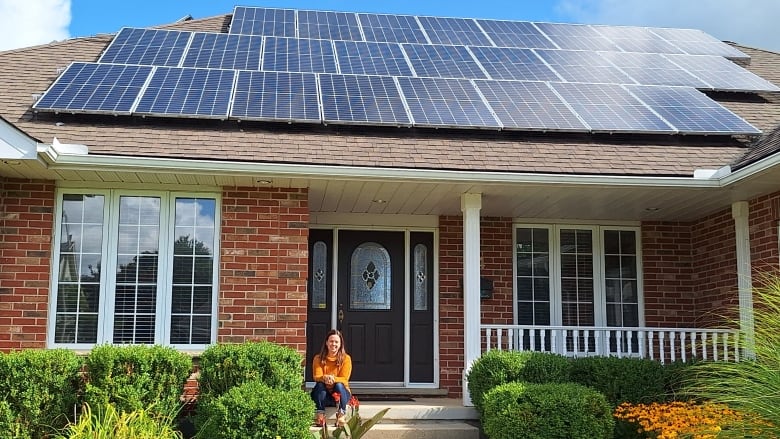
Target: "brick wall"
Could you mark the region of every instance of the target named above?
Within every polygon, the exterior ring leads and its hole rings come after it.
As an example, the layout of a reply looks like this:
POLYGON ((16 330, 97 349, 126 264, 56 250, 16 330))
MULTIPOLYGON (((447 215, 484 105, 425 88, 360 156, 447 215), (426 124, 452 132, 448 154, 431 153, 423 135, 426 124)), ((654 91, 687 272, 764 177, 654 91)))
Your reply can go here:
MULTIPOLYGON (((463 270, 463 217, 447 216, 439 218, 439 249, 440 323, 439 327, 440 347, 440 387, 449 389, 449 397, 459 397, 462 393, 462 377, 464 357, 463 330, 464 311, 462 286, 463 270)), ((512 305, 512 220, 503 218, 482 218, 480 227, 482 275, 494 279, 494 289, 493 298, 481 300, 482 323, 511 323, 513 318, 512 305)))
POLYGON ((306 284, 308 265, 308 234, 309 218, 307 189, 249 188, 224 188, 222 203, 222 226, 218 342, 242 342, 248 340, 267 340, 289 346, 304 354, 306 347, 306 284))
POLYGON ((778 226, 780 219, 780 191, 776 193, 754 199, 749 204, 749 222, 751 253, 754 281, 759 281, 765 272, 772 272, 776 274, 780 271, 780 237, 778 237, 778 226))
POLYGON ((46 344, 50 267, 53 226, 54 186, 53 182, 7 179, 0 178, 0 350, 6 351, 27 348, 44 348, 46 344))

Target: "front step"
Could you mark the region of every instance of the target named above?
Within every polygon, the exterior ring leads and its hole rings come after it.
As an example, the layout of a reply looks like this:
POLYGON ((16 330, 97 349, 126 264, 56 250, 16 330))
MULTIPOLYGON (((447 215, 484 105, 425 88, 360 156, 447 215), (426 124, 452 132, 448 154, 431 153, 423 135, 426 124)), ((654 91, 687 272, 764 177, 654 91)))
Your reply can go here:
MULTIPOLYGON (((369 419, 385 407, 390 409, 380 423, 376 425, 363 437, 367 439, 480 439, 477 411, 472 407, 463 407, 461 399, 437 398, 415 398, 411 401, 361 401, 359 412, 362 419, 369 419)), ((326 409, 330 431, 335 420, 335 408, 326 409)), ((320 428, 312 428, 313 432, 318 433, 320 428)))

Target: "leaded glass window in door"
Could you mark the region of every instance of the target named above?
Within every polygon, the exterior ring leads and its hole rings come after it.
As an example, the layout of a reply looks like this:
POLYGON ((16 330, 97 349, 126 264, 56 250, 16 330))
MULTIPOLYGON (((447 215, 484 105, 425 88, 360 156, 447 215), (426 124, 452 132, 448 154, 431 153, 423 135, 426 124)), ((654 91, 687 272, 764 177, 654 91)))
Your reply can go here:
POLYGON ((413 257, 414 275, 414 289, 413 293, 414 301, 414 311, 424 311, 428 309, 428 284, 427 279, 430 274, 428 273, 427 258, 428 250, 426 246, 422 244, 417 244, 414 248, 413 257))
POLYGON ((312 290, 311 295, 311 307, 315 309, 325 309, 327 305, 326 299, 328 274, 327 259, 327 245, 322 241, 318 241, 313 245, 312 254, 312 279, 311 286, 312 290))
POLYGON ((391 266, 389 252, 382 246, 373 242, 365 242, 356 248, 351 257, 349 300, 349 309, 354 310, 391 310, 391 266))

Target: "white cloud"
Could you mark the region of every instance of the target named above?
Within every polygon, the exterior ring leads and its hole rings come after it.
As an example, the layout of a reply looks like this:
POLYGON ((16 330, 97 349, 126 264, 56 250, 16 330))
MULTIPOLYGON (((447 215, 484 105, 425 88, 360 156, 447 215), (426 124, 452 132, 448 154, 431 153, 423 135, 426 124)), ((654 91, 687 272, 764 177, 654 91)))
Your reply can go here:
POLYGON ((71 21, 71 0, 0 0, 0 50, 5 50, 42 44, 57 40, 61 40, 69 37, 68 29, 71 21))
POLYGON ((733 41, 744 45, 776 51, 780 51, 780 33, 777 29, 780 12, 780 1, 775 0, 582 0, 559 0, 556 11, 568 20, 576 22, 599 24, 656 26, 700 29, 721 40, 733 41))

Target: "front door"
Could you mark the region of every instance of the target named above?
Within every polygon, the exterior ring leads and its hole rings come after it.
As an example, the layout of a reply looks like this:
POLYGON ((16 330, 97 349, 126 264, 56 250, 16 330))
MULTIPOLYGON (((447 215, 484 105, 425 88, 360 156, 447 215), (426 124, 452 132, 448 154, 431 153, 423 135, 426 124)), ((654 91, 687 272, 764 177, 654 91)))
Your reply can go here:
POLYGON ((336 296, 337 316, 337 326, 343 333, 353 361, 352 381, 383 382, 404 382, 404 233, 381 231, 339 231, 338 261, 339 273, 336 296))

